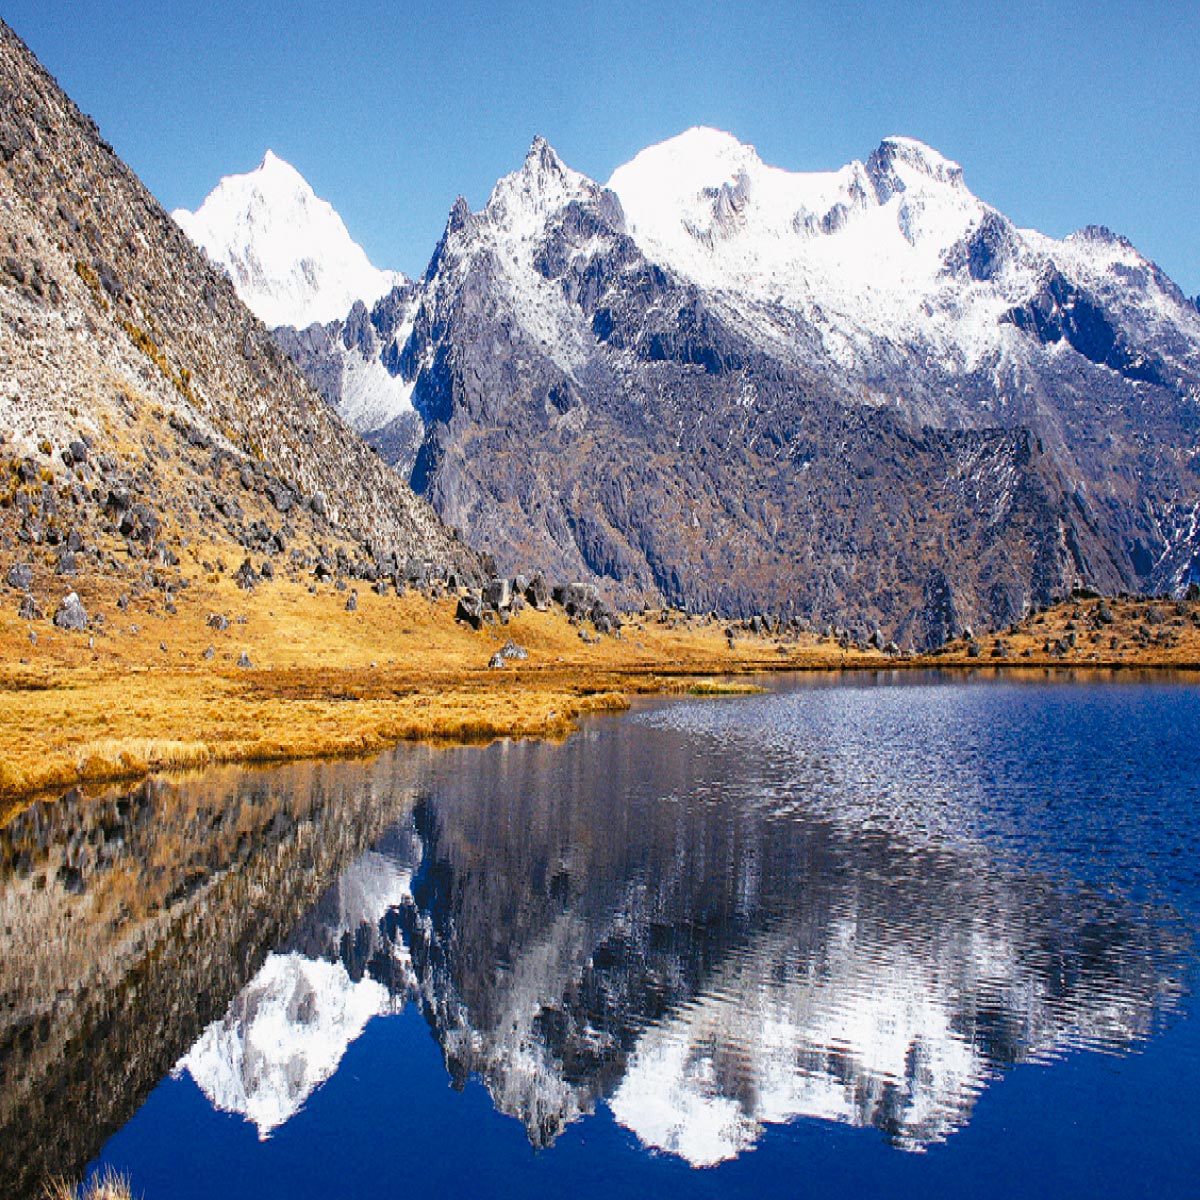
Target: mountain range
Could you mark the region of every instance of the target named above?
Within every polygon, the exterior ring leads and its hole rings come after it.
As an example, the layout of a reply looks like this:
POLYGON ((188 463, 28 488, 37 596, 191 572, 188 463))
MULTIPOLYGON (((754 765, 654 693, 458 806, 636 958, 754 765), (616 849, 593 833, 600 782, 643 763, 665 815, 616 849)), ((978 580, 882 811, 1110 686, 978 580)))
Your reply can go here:
MULTIPOLYGON (((1098 226, 1059 240, 1019 227, 968 190, 961 167, 914 139, 889 136, 866 158, 829 173, 797 174, 771 167, 731 135, 700 127, 640 153, 602 185, 568 168, 542 138, 477 214, 459 199, 424 275, 371 302, 372 285, 337 322, 276 328, 276 339, 332 404, 470 544, 491 550, 502 568, 597 579, 626 603, 653 600, 738 616, 769 609, 819 625, 837 619, 919 645, 935 644, 973 622, 999 627, 1079 585, 1110 591, 1178 592, 1199 576, 1200 315, 1194 302, 1126 240, 1098 226)), ((231 270, 259 253, 250 241, 233 254, 231 270)), ((295 203, 286 187, 274 200, 282 214, 295 203)), ((292 254, 311 254, 299 237, 292 254)))

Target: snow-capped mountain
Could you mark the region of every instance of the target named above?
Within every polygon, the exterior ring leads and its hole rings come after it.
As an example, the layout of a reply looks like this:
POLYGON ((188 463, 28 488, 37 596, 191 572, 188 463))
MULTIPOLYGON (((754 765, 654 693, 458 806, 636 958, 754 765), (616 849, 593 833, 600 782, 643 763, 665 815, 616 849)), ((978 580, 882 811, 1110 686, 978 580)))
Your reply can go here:
MULTIPOLYGON (((820 338, 821 352, 835 368, 868 370, 887 344, 917 346, 935 356, 940 373, 967 375, 985 362, 1002 367, 1023 359, 1028 326, 1020 310, 1056 275, 1101 300, 1112 313, 1094 315, 1114 328, 1094 331, 1111 345, 1090 345, 1082 330, 1060 332, 1077 352, 1143 382, 1156 382, 1171 357, 1193 375, 1200 366, 1199 327, 1184 294, 1126 241, 1093 226, 1060 242, 1031 230, 1020 230, 968 190, 961 166, 912 138, 887 137, 869 157, 829 173, 791 173, 764 165, 754 149, 717 130, 698 128, 642 152, 612 175, 607 186, 620 197, 630 233, 647 256, 708 291, 730 317, 782 354, 794 353, 797 318, 810 325, 820 338), (1133 335, 1124 340, 1112 316, 1133 335), (1182 346, 1169 346, 1181 332, 1187 340, 1182 346)), ((1072 309, 1080 300, 1070 296, 1061 303, 1072 309)))
POLYGON ((171 215, 211 260, 227 269, 243 302, 268 326, 301 326, 343 318, 357 300, 371 304, 406 280, 401 273, 376 269, 350 236, 342 220, 329 203, 319 198, 297 170, 268 149, 260 165, 249 173, 224 177, 195 213, 180 209, 171 215))
MULTIPOLYGON (((361 970, 361 963, 337 958, 348 947, 378 951, 382 945, 378 926, 383 916, 410 897, 411 871, 391 855, 370 851, 344 872, 293 936, 298 945, 269 955, 257 974, 236 996, 221 1019, 212 1023, 177 1065, 174 1074, 189 1073, 215 1109, 241 1115, 254 1124, 262 1140, 299 1112, 310 1095, 333 1075, 350 1045, 361 1035, 370 1019, 404 1004, 393 999, 393 989, 361 970)), ((408 980, 407 955, 402 946, 387 944, 382 953, 401 980, 408 980)))
POLYGON ((863 161, 817 175, 779 171, 730 135, 699 128, 638 154, 603 186, 574 171, 540 138, 477 214, 458 201, 423 279, 318 330, 278 332, 280 343, 324 393, 469 542, 489 547, 502 567, 605 580, 625 600, 652 598, 739 615, 767 609, 932 644, 968 625, 998 626, 1082 583, 1105 590, 1179 590, 1200 575, 1200 312, 1155 265, 1110 231, 1094 226, 1061 241, 1016 226, 969 191, 960 166, 911 138, 888 137, 863 161))

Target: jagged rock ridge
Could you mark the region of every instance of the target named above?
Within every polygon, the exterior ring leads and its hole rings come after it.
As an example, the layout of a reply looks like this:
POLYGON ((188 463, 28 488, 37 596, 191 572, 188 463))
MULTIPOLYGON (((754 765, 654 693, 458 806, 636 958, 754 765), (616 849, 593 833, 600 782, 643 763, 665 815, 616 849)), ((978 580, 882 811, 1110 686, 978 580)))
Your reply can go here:
POLYGON ((1200 381, 1200 320, 1176 287, 1120 237, 1093 227, 1061 243, 1020 229, 967 191, 960 167, 911 139, 887 138, 868 160, 819 177, 770 169, 730 136, 700 129, 639 155, 603 187, 567 168, 541 138, 477 215, 459 200, 423 279, 323 329, 276 332, 281 345, 468 542, 492 548, 502 568, 534 563, 552 575, 597 577, 626 600, 654 597, 740 615, 765 607, 813 621, 846 620, 927 646, 966 624, 998 626, 1082 583, 1108 591, 1181 589, 1200 571, 1195 542, 1200 381))

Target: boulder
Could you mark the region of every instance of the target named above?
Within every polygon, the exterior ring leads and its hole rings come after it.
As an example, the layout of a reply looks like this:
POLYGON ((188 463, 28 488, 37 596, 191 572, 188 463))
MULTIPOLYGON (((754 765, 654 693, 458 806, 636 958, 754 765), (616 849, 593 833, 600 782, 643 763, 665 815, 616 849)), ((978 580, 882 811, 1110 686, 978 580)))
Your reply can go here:
POLYGON ((356 589, 352 589, 345 605, 346 612, 356 612, 358 607, 358 594, 356 589))
POLYGON ((59 628, 70 631, 78 631, 86 628, 88 620, 87 614, 77 594, 71 591, 64 599, 57 609, 53 618, 53 624, 59 628))
POLYGON ((498 611, 506 610, 511 606, 513 595, 510 579, 497 577, 490 580, 484 590, 484 599, 488 606, 498 611))
POLYGON ((528 659, 528 651, 523 647, 517 644, 510 638, 506 642, 499 653, 505 660, 514 661, 523 661, 528 659))
POLYGON ((220 631, 226 631, 229 627, 229 619, 222 614, 213 613, 208 616, 205 624, 210 628, 220 631))
POLYGON ((238 587, 244 590, 252 590, 259 581, 259 576, 255 571, 248 556, 238 569, 234 576, 234 580, 238 587))
POLYGON ((543 575, 539 573, 530 580, 524 592, 525 598, 537 611, 546 611, 549 607, 551 600, 551 591, 543 575))
POLYGON ((481 627, 483 619, 483 603, 481 593, 476 589, 471 589, 459 598, 455 616, 456 620, 464 621, 477 630, 481 627))
POLYGON ((589 614, 599 598, 598 588, 593 584, 577 582, 558 586, 553 591, 553 598, 571 616, 585 616, 589 614))
POLYGON ((22 599, 19 606, 18 614, 21 620, 32 621, 43 619, 44 614, 34 598, 30 595, 26 594, 22 599))
POLYGON ((240 655, 237 661, 237 667, 241 669, 251 669, 252 665, 251 661, 247 653, 243 651, 240 655))
POLYGON ((490 669, 503 669, 506 665, 506 660, 502 652, 498 651, 491 658, 488 665, 490 669))
POLYGON ((6 580, 8 586, 17 590, 26 591, 32 586, 33 578, 32 568, 27 563, 16 563, 7 571, 6 580))

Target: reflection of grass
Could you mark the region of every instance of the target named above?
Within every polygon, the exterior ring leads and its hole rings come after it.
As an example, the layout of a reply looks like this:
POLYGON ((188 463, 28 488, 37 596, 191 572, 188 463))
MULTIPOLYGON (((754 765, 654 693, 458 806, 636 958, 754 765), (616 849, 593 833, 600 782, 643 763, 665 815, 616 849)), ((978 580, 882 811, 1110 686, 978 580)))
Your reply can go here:
POLYGON ((45 1200, 131 1200, 132 1194, 129 1180, 124 1176, 115 1172, 109 1167, 97 1174, 80 1187, 75 1186, 60 1178, 47 1183, 44 1189, 45 1200))

